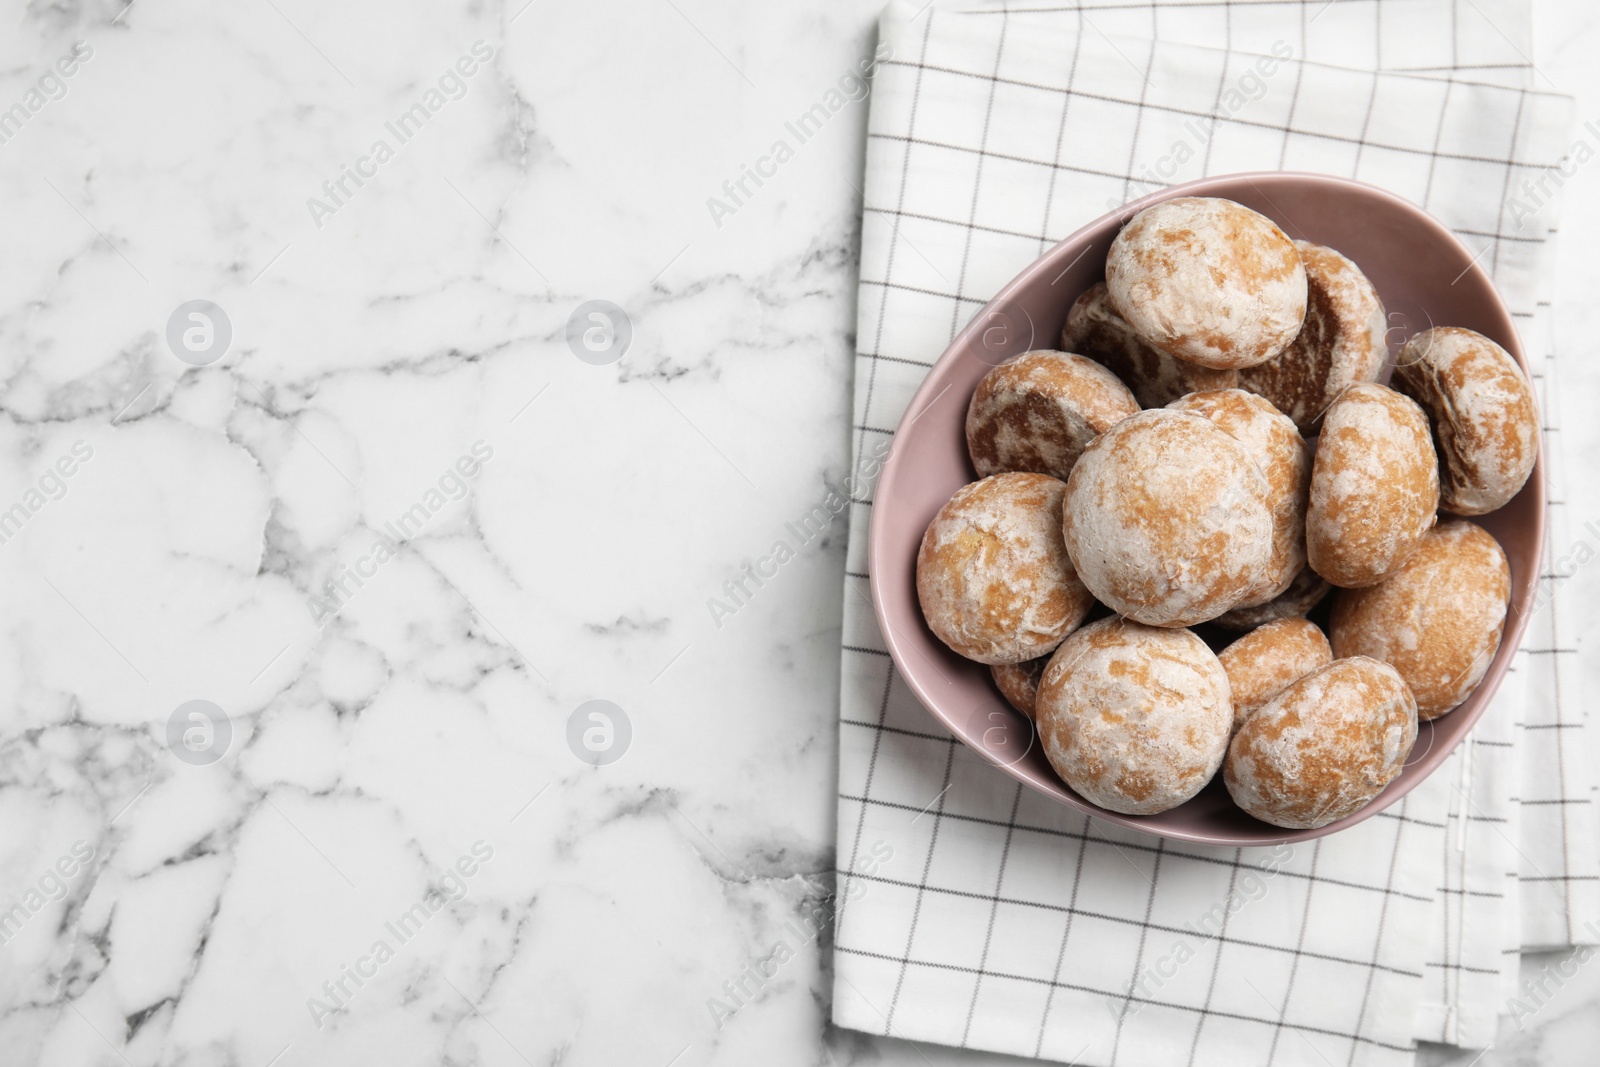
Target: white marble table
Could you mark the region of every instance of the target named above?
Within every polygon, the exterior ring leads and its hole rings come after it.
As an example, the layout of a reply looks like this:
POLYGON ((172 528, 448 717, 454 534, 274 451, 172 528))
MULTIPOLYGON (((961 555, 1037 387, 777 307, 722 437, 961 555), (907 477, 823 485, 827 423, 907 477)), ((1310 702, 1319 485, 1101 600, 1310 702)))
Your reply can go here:
MULTIPOLYGON (((828 950, 809 942, 755 1001, 719 1023, 705 1007, 833 885, 834 736, 844 527, 825 508, 846 467, 864 101, 847 100, 790 158, 770 159, 769 145, 870 51, 878 0, 781 5, 685 0, 408 7, 259 0, 227 5, 144 1, 10 6, 0 42, 0 108, 25 107, 0 133, 5 258, 0 263, 0 564, 10 604, 0 635, 0 910, 0 1059, 17 1064, 650 1064, 975 1063, 999 1059, 840 1032, 828 1025, 828 950), (627 318, 589 319, 588 301, 620 305, 627 318)), ((1479 1063, 1589 1064, 1600 1035, 1600 964, 1590 965, 1479 1063)), ((1600 331, 1600 165, 1569 183, 1559 327, 1567 350, 1585 354, 1600 331)), ((1576 0, 1542 3, 1540 70, 1600 118, 1600 25, 1576 0)), ((1566 382, 1567 427, 1600 448, 1600 371, 1566 382)), ((1572 486, 1573 516, 1600 519, 1600 480, 1572 486)), ((1574 581, 1573 604, 1600 602, 1600 567, 1574 581)), ((1422 1063, 1469 1062, 1449 1050, 1427 1050, 1422 1063)))

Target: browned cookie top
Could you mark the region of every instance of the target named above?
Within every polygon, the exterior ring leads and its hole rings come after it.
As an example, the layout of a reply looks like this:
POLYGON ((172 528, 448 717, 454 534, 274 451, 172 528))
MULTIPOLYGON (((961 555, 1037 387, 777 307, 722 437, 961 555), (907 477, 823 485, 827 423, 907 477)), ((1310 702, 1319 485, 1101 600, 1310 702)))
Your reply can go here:
POLYGON ((1107 257, 1106 280, 1114 306, 1145 342, 1177 358, 1219 369, 1250 367, 1279 355, 1299 332, 1306 308, 1306 272, 1294 244, 1270 219, 1236 202, 1215 198, 1181 197, 1155 204, 1134 216, 1113 241, 1107 257))

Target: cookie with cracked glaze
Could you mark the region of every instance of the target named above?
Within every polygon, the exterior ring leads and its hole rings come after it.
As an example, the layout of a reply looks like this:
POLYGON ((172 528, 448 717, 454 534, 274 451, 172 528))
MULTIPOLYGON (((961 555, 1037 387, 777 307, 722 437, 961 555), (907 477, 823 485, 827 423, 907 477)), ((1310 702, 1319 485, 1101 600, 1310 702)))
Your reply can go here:
POLYGON ((1083 621, 1092 605, 1092 598, 1076 574, 1062 540, 1062 510, 1066 487, 1061 481, 1038 473, 1009 472, 974 482, 957 491, 930 522, 920 546, 916 568, 917 592, 926 622, 937 637, 958 654, 985 664, 1017 663, 1045 655, 1083 621))
POLYGON ((1219 198, 1181 197, 1155 204, 1134 216, 1113 240, 1106 261, 1106 283, 1115 308, 1145 342, 1175 358, 1217 369, 1239 369, 1266 362, 1282 353, 1300 332, 1307 306, 1307 273, 1294 243, 1267 217, 1233 201, 1219 198))
POLYGON ((1378 383, 1364 383, 1349 387, 1327 412, 1314 458, 1306 531, 1308 564, 1334 586, 1353 588, 1377 584, 1404 563, 1436 520, 1440 493, 1437 461, 1426 416, 1416 402, 1378 383))
POLYGON ((1149 627, 1115 616, 1087 625, 1069 637, 1050 659, 1039 688, 1036 719, 1044 753, 1057 774, 1079 795, 1101 807, 1125 814, 1151 814, 1173 808, 1194 796, 1213 778, 1224 757, 1233 717, 1228 677, 1207 644, 1189 630, 1149 627))
POLYGON ((1078 575, 1098 601, 1135 621, 1158 626, 1187 626, 1218 617, 1263 587, 1274 572, 1273 550, 1274 516, 1269 483, 1245 446, 1203 416, 1164 408, 1146 410, 1113 426, 1086 450, 1069 478, 1064 520, 1065 543, 1078 575))
POLYGON ((1393 386, 1416 401, 1429 415, 1439 462, 1442 508, 1460 516, 1480 516, 1501 508, 1523 488, 1538 456, 1541 422, 1529 381, 1509 353, 1487 337, 1465 328, 1433 328, 1410 339, 1397 358, 1393 386))
POLYGON ((1460 519, 1445 522, 1424 535, 1420 546, 1395 574, 1373 587, 1340 591, 1335 597, 1328 633, 1338 656, 1368 656, 1391 664, 1407 682, 1416 698, 1421 719, 1442 716, 1463 702, 1481 682, 1499 647, 1508 610, 1512 582, 1507 557, 1496 539, 1476 523, 1460 519))
POLYGON ((1353 813, 1374 799, 1399 774, 1417 736, 1417 705, 1409 688, 1393 667, 1369 657, 1342 658, 1294 682, 1248 718, 1230 742, 1223 770, 1225 786, 1237 805, 1258 820, 1287 829, 1316 829, 1353 813))
POLYGON ((1065 480, 1085 447, 1113 424, 1141 409, 1133 394, 1111 371, 1085 356, 1050 350, 1035 350, 1010 358, 986 373, 969 402, 965 428, 970 458, 980 478, 1007 471, 1034 472, 1065 480))

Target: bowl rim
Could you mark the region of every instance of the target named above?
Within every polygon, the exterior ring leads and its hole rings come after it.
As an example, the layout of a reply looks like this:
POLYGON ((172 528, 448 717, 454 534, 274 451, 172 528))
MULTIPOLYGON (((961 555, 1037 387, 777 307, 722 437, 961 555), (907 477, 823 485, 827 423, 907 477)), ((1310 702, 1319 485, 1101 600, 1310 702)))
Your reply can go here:
MULTIPOLYGON (((1038 793, 1087 815, 1151 836, 1209 845, 1264 847, 1319 838, 1346 829, 1381 813, 1429 778, 1470 733, 1487 710, 1519 648, 1532 612, 1519 608, 1513 594, 1496 654, 1484 678, 1470 696, 1483 695, 1473 706, 1448 712, 1466 719, 1453 741, 1435 752, 1433 746, 1422 756, 1423 772, 1408 779, 1399 776, 1360 810, 1319 828, 1296 830, 1259 823, 1280 833, 1243 840, 1228 840, 1225 834, 1188 827, 1157 827, 1142 816, 1120 814, 1087 801, 1063 782, 1064 795, 1052 792, 1016 770, 1016 764, 999 761, 969 743, 955 728, 917 671, 906 669, 910 651, 888 617, 881 585, 888 535, 879 519, 877 488, 891 480, 902 458, 899 446, 901 432, 944 394, 932 389, 936 369, 968 349, 991 310, 1004 305, 1059 255, 1064 247, 1085 241, 1112 219, 1122 225, 1145 208, 1177 197, 1223 195, 1219 190, 1246 181, 1271 203, 1256 181, 1274 183, 1287 179, 1341 189, 1354 189, 1387 201, 1409 214, 1467 259, 1468 265, 1461 275, 1477 275, 1494 296, 1494 310, 1510 325, 1508 353, 1530 380, 1532 372, 1513 315, 1480 262, 1483 253, 1473 254, 1449 228, 1422 207, 1384 188, 1354 179, 1313 172, 1287 171, 1249 171, 1209 176, 1157 190, 1100 215, 1070 233, 1033 260, 972 315, 931 366, 900 416, 874 490, 867 545, 870 594, 881 637, 898 674, 925 710, 968 749, 1038 793), (1501 666, 1502 653, 1512 650, 1501 666)), ((1547 496, 1544 481, 1544 435, 1541 427, 1536 462, 1523 491, 1533 490, 1536 504, 1531 531, 1536 547, 1533 564, 1533 598, 1536 602, 1546 549, 1547 496)))

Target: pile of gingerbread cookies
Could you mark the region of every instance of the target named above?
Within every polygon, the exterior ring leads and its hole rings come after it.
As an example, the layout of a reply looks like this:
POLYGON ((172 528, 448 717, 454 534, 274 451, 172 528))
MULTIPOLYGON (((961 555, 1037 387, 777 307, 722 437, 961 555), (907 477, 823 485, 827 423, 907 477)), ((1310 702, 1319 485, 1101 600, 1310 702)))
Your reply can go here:
POLYGON ((1072 305, 1058 350, 1027 351, 989 370, 970 399, 965 434, 978 480, 961 488, 930 522, 917 557, 917 591, 928 626, 952 651, 990 667, 1001 694, 1034 722, 1050 766, 1081 797, 1114 813, 1153 814, 1189 801, 1221 770, 1233 802, 1255 818, 1285 828, 1320 828, 1365 806, 1400 773, 1423 721, 1457 708, 1482 680, 1499 645, 1510 599, 1510 568, 1500 544, 1471 518, 1497 510, 1518 494, 1534 467, 1541 425, 1528 381, 1505 349, 1469 329, 1437 327, 1411 337, 1395 357, 1391 386, 1377 383, 1389 357, 1385 307, 1365 274, 1339 251, 1290 238, 1265 216, 1229 200, 1179 197, 1134 215, 1109 247, 1104 281, 1072 305))

